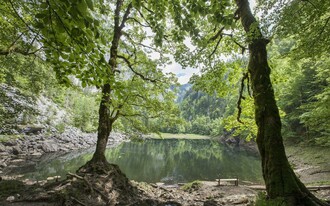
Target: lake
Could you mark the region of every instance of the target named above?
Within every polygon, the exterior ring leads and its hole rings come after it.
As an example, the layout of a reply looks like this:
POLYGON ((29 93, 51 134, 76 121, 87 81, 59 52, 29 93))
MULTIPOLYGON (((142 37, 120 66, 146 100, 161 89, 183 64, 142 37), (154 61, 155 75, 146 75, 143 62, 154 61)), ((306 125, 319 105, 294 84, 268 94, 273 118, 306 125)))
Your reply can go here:
MULTIPOLYGON (((132 180, 148 182, 148 183, 165 182, 171 184, 181 182, 189 182, 195 180, 210 180, 214 181, 219 175, 223 178, 238 178, 242 180, 261 183, 262 179, 260 158, 255 155, 239 149, 226 146, 221 143, 207 139, 198 139, 194 140, 182 139, 148 139, 142 142, 124 142, 116 147, 107 149, 106 156, 109 162, 118 164, 122 171, 132 180)), ((92 158, 92 150, 88 150, 84 152, 75 152, 62 156, 54 158, 49 158, 34 164, 28 164, 22 167, 12 168, 10 174, 22 174, 24 179, 26 178, 36 180, 46 179, 47 177, 59 175, 65 177, 66 172, 74 172, 87 161, 92 158)))

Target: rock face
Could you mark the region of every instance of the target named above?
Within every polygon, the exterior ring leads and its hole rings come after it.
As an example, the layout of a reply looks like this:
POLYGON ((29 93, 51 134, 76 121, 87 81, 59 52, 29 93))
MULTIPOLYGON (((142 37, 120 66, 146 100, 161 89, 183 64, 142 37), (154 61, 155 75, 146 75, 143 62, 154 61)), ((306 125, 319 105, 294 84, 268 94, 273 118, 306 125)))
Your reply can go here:
POLYGON ((32 115, 37 112, 34 106, 33 102, 34 102, 33 98, 23 94, 19 89, 10 86, 2 83, 0 85, 0 134, 14 134, 18 132, 13 128, 17 123, 24 122, 26 116, 32 115))
MULTIPOLYGON (((25 155, 29 156, 37 153, 39 154, 57 152, 66 152, 79 149, 87 148, 91 147, 96 144, 97 137, 95 133, 84 133, 79 130, 75 128, 67 128, 64 133, 60 134, 50 134, 42 133, 35 135, 22 135, 18 138, 14 140, 12 139, 8 141, 0 142, 0 153, 5 156, 14 155, 25 155)), ((120 142, 125 140, 128 136, 118 133, 112 133, 109 138, 109 144, 116 142, 120 142)))
MULTIPOLYGON (((0 142, 0 176, 4 167, 5 168, 8 164, 9 165, 18 160, 22 160, 26 159, 34 158, 43 154, 48 153, 66 153, 75 150, 83 149, 92 147, 96 144, 97 136, 96 134, 84 133, 78 129, 70 127, 66 129, 63 134, 53 133, 45 133, 45 132, 33 135, 21 134, 19 138, 13 139, 7 140, 9 141, 0 142)), ((121 142, 127 139, 127 136, 119 133, 112 133, 109 138, 109 144, 121 142)))
POLYGON ((0 83, 0 134, 9 135, 17 135, 22 133, 24 134, 35 135, 41 133, 46 129, 51 129, 48 127, 55 127, 61 125, 68 125, 70 121, 71 117, 70 113, 50 99, 43 95, 28 94, 24 92, 19 89, 3 83, 0 83))

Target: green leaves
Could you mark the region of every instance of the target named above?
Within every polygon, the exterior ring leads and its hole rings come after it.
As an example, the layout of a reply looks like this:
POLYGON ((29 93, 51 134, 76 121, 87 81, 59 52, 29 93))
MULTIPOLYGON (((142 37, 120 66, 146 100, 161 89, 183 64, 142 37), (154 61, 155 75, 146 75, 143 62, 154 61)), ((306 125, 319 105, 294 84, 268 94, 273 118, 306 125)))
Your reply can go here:
POLYGON ((85 0, 78 0, 77 4, 72 6, 76 6, 77 10, 78 10, 80 15, 83 16, 84 16, 88 15, 88 11, 87 10, 88 6, 85 0))
POLYGON ((86 3, 89 9, 93 11, 94 9, 94 5, 92 0, 86 0, 86 3))
POLYGON ((46 15, 48 14, 43 13, 39 13, 34 16, 37 18, 42 19, 48 16, 46 15))

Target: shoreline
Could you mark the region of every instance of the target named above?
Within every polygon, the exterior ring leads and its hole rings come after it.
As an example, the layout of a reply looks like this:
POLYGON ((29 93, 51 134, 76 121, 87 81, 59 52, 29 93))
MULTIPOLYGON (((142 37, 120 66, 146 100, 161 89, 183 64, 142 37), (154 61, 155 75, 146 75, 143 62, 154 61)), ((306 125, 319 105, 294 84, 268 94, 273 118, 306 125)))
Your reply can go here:
MULTIPOLYGON (((224 205, 242 205, 252 204, 260 191, 264 191, 264 185, 256 183, 244 181, 240 181, 239 185, 235 186, 229 183, 224 185, 218 186, 218 181, 196 181, 188 183, 171 184, 138 182, 131 180, 129 181, 136 186, 139 190, 144 192, 145 196, 141 197, 159 201, 180 203, 180 205, 224 205)), ((300 150, 292 146, 286 146, 289 156, 290 162, 295 161, 295 170, 303 180, 307 176, 312 176, 313 184, 317 184, 319 181, 314 178, 320 175, 328 174, 327 172, 323 173, 322 172, 323 167, 316 167, 311 170, 309 166, 306 170, 305 165, 316 166, 305 161, 308 160, 302 156, 301 152, 305 152, 310 153, 315 150, 308 151, 308 149, 300 150)), ((63 182, 67 182, 69 177, 67 175, 64 180, 60 180, 55 177, 51 177, 44 181, 27 181, 23 183, 24 187, 34 187, 39 188, 51 198, 55 190, 51 189, 47 189, 49 185, 60 184, 63 182)), ((35 205, 36 202, 29 202, 23 199, 28 193, 15 192, 17 193, 0 198, 0 204, 7 205, 17 205, 16 202, 21 202, 21 205, 35 205)), ((313 193, 318 197, 330 201, 330 192, 329 185, 323 186, 319 185, 311 188, 313 193)), ((111 138, 110 145, 118 144, 127 139, 124 138, 119 141, 111 138)), ((42 202, 46 205, 54 205, 49 199, 42 202)), ((10 181, 3 177, 3 181, 0 180, 0 185, 10 181)), ((92 150, 93 144, 91 147, 82 149, 82 151, 88 150, 92 150)), ((38 191, 35 196, 42 195, 38 191)), ((309 182, 304 184, 309 187, 309 182)), ((79 151, 77 150, 71 150, 70 152, 75 151, 79 151)), ((317 158, 320 155, 315 154, 317 158)), ((316 163, 323 163, 320 161, 316 163)), ((34 158, 34 156, 29 157, 34 158)))
MULTIPOLYGON (((54 133, 49 134, 43 133, 35 134, 31 135, 21 134, 21 137, 16 139, 10 139, 7 141, 0 141, 0 176, 3 176, 4 170, 9 167, 21 164, 27 161, 38 162, 42 158, 48 156, 51 158, 51 156, 62 156, 69 153, 76 151, 83 150, 92 150, 96 143, 97 138, 95 133, 85 133, 75 128, 67 128, 62 134, 54 133)), ((125 135, 120 133, 112 132, 109 138, 108 146, 117 145, 129 138, 125 135)))

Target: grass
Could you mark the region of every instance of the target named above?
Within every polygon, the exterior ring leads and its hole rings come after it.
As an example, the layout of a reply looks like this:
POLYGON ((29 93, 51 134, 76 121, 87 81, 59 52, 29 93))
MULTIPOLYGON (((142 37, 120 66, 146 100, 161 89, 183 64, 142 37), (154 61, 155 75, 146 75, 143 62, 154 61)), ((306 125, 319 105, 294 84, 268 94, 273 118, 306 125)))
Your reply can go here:
POLYGON ((320 181, 307 184, 305 185, 308 186, 319 186, 326 185, 330 185, 330 181, 328 180, 323 180, 325 181, 320 181))
POLYGON ((161 137, 160 137, 156 134, 152 134, 151 133, 150 138, 155 139, 162 139, 160 138, 167 139, 210 139, 210 137, 209 136, 194 134, 177 134, 165 133, 161 133, 161 137))
POLYGON ((255 206, 283 206, 288 205, 284 202, 284 198, 268 199, 265 193, 263 192, 259 192, 261 193, 258 193, 255 204, 255 206))
POLYGON ((326 185, 330 185, 329 177, 330 177, 329 173, 330 169, 329 161, 330 151, 329 147, 324 147, 312 145, 307 145, 303 143, 297 144, 293 144, 286 142, 285 146, 286 152, 289 158, 289 162, 291 162, 293 169, 305 168, 309 168, 312 170, 305 171, 301 171, 300 179, 304 181, 305 185, 311 186, 326 185), (310 172, 314 172, 314 174, 310 172), (316 174, 321 173, 323 174, 316 174))
POLYGON ((201 187, 202 186, 202 182, 198 180, 194 181, 189 183, 187 183, 180 188, 185 191, 190 191, 195 190, 201 187))
POLYGON ((317 165, 321 166, 325 166, 328 161, 328 157, 330 156, 330 151, 328 147, 313 146, 293 145, 287 144, 289 145, 285 145, 287 155, 290 156, 292 155, 297 157, 297 158, 302 160, 307 164, 317 165))
POLYGON ((23 137, 25 135, 19 135, 21 134, 17 135, 0 135, 0 142, 5 142, 11 140, 15 140, 23 137))

